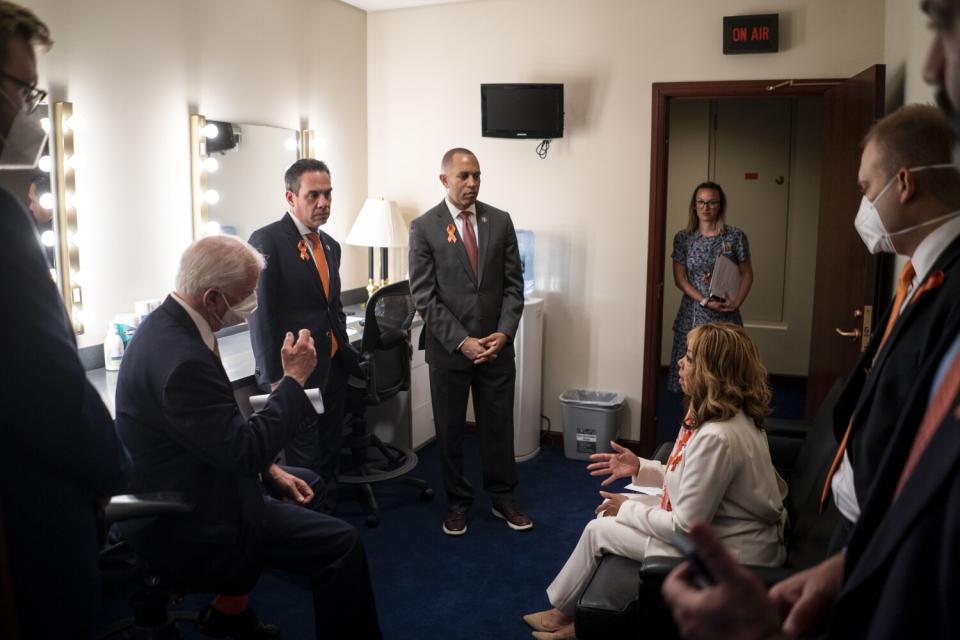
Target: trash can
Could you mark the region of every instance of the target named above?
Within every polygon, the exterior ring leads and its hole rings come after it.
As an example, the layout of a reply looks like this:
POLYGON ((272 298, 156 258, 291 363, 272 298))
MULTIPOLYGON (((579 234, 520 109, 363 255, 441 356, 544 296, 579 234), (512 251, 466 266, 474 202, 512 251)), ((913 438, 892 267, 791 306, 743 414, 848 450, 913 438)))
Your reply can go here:
POLYGON ((610 442, 616 435, 620 412, 624 399, 624 395, 614 392, 570 389, 563 392, 560 396, 564 438, 564 452, 567 457, 573 459, 588 459, 591 454, 601 452, 611 452, 610 442))

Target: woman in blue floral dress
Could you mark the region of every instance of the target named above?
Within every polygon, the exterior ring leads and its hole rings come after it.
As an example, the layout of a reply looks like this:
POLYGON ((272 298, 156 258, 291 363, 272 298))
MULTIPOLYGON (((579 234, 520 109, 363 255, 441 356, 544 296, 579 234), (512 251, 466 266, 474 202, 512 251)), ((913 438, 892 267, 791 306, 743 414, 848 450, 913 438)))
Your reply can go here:
POLYGON ((672 256, 675 285, 684 293, 673 327, 674 335, 668 390, 680 393, 678 362, 686 353, 687 334, 693 327, 712 322, 725 322, 743 325, 739 309, 749 292, 753 279, 748 239, 742 230, 725 224, 726 197, 720 185, 712 182, 703 182, 694 189, 689 206, 689 221, 686 229, 677 232, 674 238, 672 256), (715 262, 722 252, 739 266, 741 281, 736 297, 732 300, 710 300, 708 291, 715 262))

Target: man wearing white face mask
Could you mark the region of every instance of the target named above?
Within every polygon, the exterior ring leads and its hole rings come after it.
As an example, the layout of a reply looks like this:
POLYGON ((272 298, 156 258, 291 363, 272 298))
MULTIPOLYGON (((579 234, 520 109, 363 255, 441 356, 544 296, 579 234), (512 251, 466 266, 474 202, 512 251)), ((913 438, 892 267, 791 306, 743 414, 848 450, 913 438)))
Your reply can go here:
POLYGON ((933 106, 909 105, 878 121, 866 136, 857 180, 864 195, 854 224, 870 253, 896 253, 910 258, 899 277, 894 301, 876 326, 875 335, 845 385, 834 412, 834 428, 839 445, 834 464, 824 482, 823 499, 831 492, 843 519, 834 537, 833 550, 841 549, 860 514, 860 508, 874 480, 888 442, 917 371, 936 346, 946 322, 960 311, 960 212, 960 173, 950 161, 956 138, 945 116, 933 106))
POLYGON ((257 306, 256 288, 265 260, 257 250, 238 238, 214 235, 194 242, 182 255, 175 292, 142 322, 124 354, 116 389, 117 428, 133 459, 131 491, 181 491, 196 501, 196 509, 185 517, 123 528, 124 535, 142 555, 179 583, 220 594, 201 619, 210 635, 250 638, 276 638, 276 628, 260 624, 246 605, 246 597, 264 567, 275 567, 308 577, 313 585, 317 630, 335 637, 378 638, 379 632, 365 553, 354 529, 344 522, 302 506, 310 489, 271 462, 299 429, 317 418, 303 388, 316 366, 317 353, 309 330, 287 334, 280 348, 282 374, 264 409, 245 420, 234 398, 233 387, 222 366, 214 331, 244 321, 257 306), (274 497, 262 495, 265 486, 274 497))
MULTIPOLYGON (((0 287, 6 299, 0 318, 0 361, 3 365, 0 381, 0 568, 0 638, 84 638, 97 617, 100 599, 98 514, 100 501, 122 490, 126 457, 115 432, 113 422, 95 389, 88 382, 76 348, 74 333, 38 242, 33 219, 12 195, 0 188, 0 287)), ((35 46, 49 47, 52 43, 47 27, 31 10, 0 0, 0 168, 24 167, 36 162, 44 134, 23 135, 24 125, 45 93, 38 89, 35 46)))

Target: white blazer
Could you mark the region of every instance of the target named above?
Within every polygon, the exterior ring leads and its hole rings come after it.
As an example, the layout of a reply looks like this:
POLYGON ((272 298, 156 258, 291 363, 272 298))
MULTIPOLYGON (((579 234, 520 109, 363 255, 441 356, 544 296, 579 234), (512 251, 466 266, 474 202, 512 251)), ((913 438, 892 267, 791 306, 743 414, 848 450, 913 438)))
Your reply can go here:
POLYGON ((781 566, 787 557, 782 537, 787 515, 783 505, 783 495, 770 456, 766 435, 741 410, 730 420, 723 422, 707 422, 696 430, 686 445, 682 458, 673 470, 669 470, 662 463, 641 459, 641 467, 633 482, 641 485, 666 487, 672 508, 671 512, 642 500, 628 500, 622 504, 616 517, 618 522, 629 526, 646 535, 648 541, 644 556, 676 556, 680 553, 666 542, 678 531, 687 532, 696 521, 710 523, 716 534, 740 563, 769 566, 781 566))

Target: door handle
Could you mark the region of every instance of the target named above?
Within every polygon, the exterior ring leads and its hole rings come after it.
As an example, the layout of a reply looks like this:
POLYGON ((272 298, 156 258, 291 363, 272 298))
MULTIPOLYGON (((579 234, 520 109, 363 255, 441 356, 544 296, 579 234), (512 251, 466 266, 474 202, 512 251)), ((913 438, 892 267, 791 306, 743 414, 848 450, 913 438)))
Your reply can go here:
POLYGON ((860 329, 855 328, 849 331, 844 331, 839 328, 835 328, 836 333, 841 336, 851 338, 855 340, 859 340, 862 334, 860 329))

